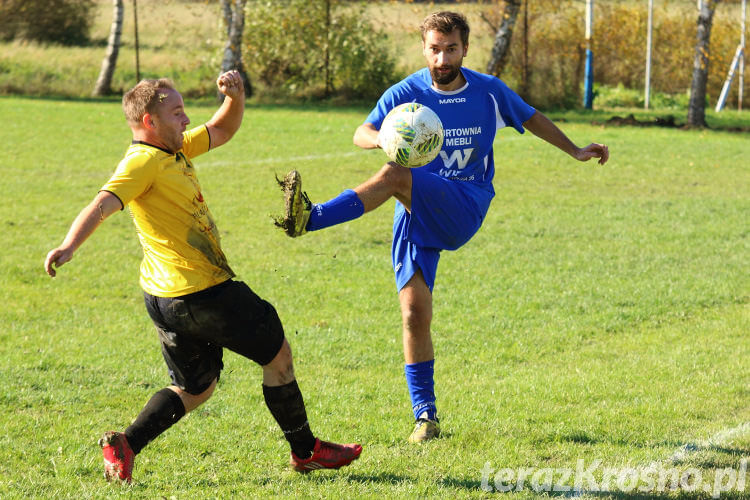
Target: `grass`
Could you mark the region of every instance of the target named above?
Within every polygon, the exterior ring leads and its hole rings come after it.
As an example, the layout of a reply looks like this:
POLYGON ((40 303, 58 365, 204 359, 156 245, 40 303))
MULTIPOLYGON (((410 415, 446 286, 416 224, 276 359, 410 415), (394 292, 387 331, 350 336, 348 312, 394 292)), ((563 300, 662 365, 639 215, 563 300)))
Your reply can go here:
MULTIPOLYGON (((596 140, 609 144, 613 159, 605 166, 576 163, 535 138, 502 130, 496 144, 496 197, 481 232, 462 250, 444 253, 436 285, 434 330, 438 403, 445 437, 422 447, 406 444, 411 418, 403 376, 398 305, 389 262, 392 203, 354 222, 291 241, 273 227, 268 215, 281 209, 274 175, 297 167, 313 200, 324 200, 362 181, 383 163, 382 152, 357 151, 350 137, 368 109, 250 105, 242 128, 230 144, 196 160, 203 190, 223 235, 224 249, 238 276, 277 307, 294 350, 296 368, 314 432, 327 439, 362 442, 366 450, 354 467, 302 477, 286 470, 287 447, 262 400, 259 368, 229 352, 216 396, 154 442, 137 458, 134 485, 116 488, 103 482, 97 438, 105 430, 127 427, 150 395, 168 382, 153 328, 143 306, 137 279, 141 252, 129 217, 121 213, 108 220, 52 281, 41 269, 46 252, 60 242, 73 218, 108 178, 130 140, 118 103, 0 98, 7 149, 0 159, 3 230, 9 243, 0 258, 0 427, 0 496, 4 498, 93 498, 412 497, 487 498, 502 468, 575 468, 578 460, 601 460, 606 467, 643 467, 656 461, 670 467, 676 450, 687 450, 675 467, 700 470, 707 478, 723 467, 738 469, 750 450, 748 432, 721 433, 750 421, 746 332, 750 329, 747 222, 750 211, 746 137, 732 132, 591 126, 592 114, 561 113, 564 129, 578 143, 596 140)), ((705 492, 610 493, 604 498, 705 498, 705 492)), ((215 107, 189 101, 187 110, 196 125, 209 118, 215 107)), ((512 498, 537 498, 528 485, 512 498)), ((737 490, 721 498, 746 498, 737 490)))

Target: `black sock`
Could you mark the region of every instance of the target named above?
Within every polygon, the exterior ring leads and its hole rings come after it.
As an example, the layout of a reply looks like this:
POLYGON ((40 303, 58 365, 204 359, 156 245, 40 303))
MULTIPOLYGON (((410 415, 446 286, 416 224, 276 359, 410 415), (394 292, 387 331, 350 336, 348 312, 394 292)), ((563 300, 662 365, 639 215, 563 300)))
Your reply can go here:
POLYGON ((124 431, 129 444, 134 453, 138 454, 146 445, 178 421, 185 415, 185 408, 179 395, 170 389, 166 388, 154 394, 141 411, 133 423, 124 431))
POLYGON ((316 441, 310 429, 306 414, 303 398, 296 381, 285 385, 270 387, 263 384, 263 392, 266 403, 270 411, 282 430, 294 453, 298 458, 305 459, 311 456, 316 441))

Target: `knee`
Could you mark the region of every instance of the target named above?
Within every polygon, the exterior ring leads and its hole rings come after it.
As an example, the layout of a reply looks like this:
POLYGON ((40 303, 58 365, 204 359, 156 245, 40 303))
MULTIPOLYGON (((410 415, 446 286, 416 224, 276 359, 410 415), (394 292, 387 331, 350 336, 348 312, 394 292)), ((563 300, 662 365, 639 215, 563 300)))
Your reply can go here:
POLYGON ((285 339, 279 351, 272 361, 268 364, 263 366, 264 380, 264 384, 269 385, 284 385, 291 382, 295 379, 293 365, 291 348, 287 340, 285 339))
POLYGON ((411 173, 409 169, 393 162, 389 162, 382 167, 378 174, 384 183, 390 186, 394 192, 405 192, 410 186, 410 179, 411 173))
POLYGON ((208 388, 204 391, 195 397, 200 400, 199 404, 204 402, 210 398, 213 394, 215 390, 217 383, 218 379, 214 379, 208 388))
POLYGON ((212 396, 217 384, 217 379, 214 379, 207 389, 198 394, 191 394, 175 386, 170 386, 171 389, 178 394, 185 408, 185 412, 188 413, 202 404, 212 396))
POLYGON ((411 302, 402 306, 402 318, 404 326, 409 330, 414 331, 419 331, 425 327, 429 328, 432 317, 432 311, 430 305, 417 302, 411 302))

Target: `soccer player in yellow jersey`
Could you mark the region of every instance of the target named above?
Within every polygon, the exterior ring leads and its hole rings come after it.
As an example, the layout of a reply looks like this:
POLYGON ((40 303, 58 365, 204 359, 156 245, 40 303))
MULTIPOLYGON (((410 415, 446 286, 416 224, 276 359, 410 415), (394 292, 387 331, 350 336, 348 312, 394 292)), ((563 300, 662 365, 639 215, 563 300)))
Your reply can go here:
POLYGON ((264 400, 291 446, 290 466, 300 472, 345 466, 359 457, 362 447, 357 444, 338 445, 315 438, 309 426, 303 399, 294 375, 291 350, 274 307, 256 295, 244 282, 233 280, 234 275, 220 246, 219 233, 205 201, 191 159, 228 142, 240 127, 244 111, 244 87, 238 71, 230 71, 219 76, 216 84, 226 99, 208 122, 190 130, 182 98, 169 79, 143 80, 123 96, 123 109, 134 139, 110 180, 74 221, 62 244, 47 254, 44 270, 52 277, 106 218, 128 206, 131 212, 144 253, 140 276, 147 310, 155 325, 172 383, 152 396, 133 423, 122 432, 109 431, 99 440, 104 456, 106 479, 131 482, 134 458, 147 444, 212 395, 223 367, 223 348, 227 348, 258 363, 262 367, 264 400))

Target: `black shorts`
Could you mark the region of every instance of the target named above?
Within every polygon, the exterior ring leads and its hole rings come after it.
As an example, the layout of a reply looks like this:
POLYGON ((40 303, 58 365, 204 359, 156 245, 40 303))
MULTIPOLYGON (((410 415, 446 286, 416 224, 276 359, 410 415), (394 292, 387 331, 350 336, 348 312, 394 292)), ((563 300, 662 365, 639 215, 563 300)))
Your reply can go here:
POLYGON ((146 308, 158 331, 163 356, 168 367, 173 384, 191 394, 199 394, 205 391, 214 380, 218 378, 223 367, 223 348, 227 348, 262 365, 269 364, 280 350, 284 339, 283 327, 273 306, 259 297, 243 282, 229 280, 220 284, 199 292, 179 297, 166 298, 153 296, 144 292, 146 308))

